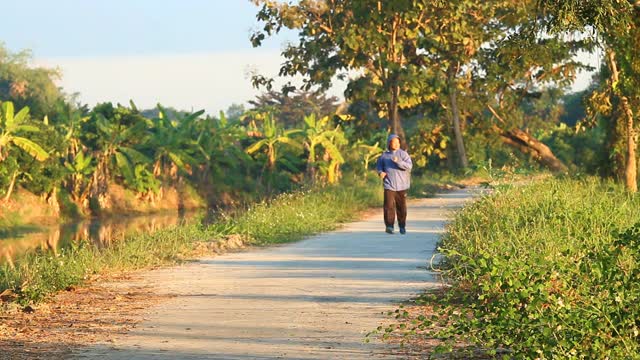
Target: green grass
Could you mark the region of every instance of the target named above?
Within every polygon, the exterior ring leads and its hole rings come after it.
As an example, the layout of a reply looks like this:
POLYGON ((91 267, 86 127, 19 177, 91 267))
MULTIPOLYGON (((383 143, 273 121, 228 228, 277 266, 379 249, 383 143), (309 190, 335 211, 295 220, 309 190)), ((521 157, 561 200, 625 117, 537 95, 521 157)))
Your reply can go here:
POLYGON ((228 235, 238 234, 254 245, 266 245, 298 240, 306 236, 335 228, 342 222, 356 219, 360 210, 382 205, 382 192, 379 184, 372 182, 314 189, 281 195, 271 200, 256 204, 232 217, 221 220, 211 226, 187 225, 131 237, 105 248, 99 249, 85 242, 63 250, 56 256, 47 252, 32 253, 17 260, 15 269, 7 264, 0 266, 0 292, 10 289, 18 295, 18 302, 24 305, 42 301, 55 292, 71 286, 81 284, 95 274, 105 274, 171 264, 190 258, 197 242, 206 241, 217 241, 228 235))
POLYGON ((221 234, 232 233, 242 235, 251 242, 258 245, 275 244, 297 240, 305 236, 333 229, 340 223, 356 219, 360 211, 382 204, 382 189, 373 183, 366 186, 341 186, 329 187, 321 189, 282 194, 271 200, 255 204, 236 217, 213 225, 212 229, 221 234))
POLYGON ((112 273, 174 263, 188 257, 195 241, 203 239, 207 232, 195 225, 189 225, 159 231, 152 234, 143 234, 120 241, 107 248, 100 249, 87 242, 83 242, 72 247, 61 250, 57 256, 49 252, 37 252, 26 255, 18 260, 15 267, 5 264, 0 267, 0 292, 6 289, 12 289, 18 296, 18 302, 24 305, 41 301, 51 294, 71 286, 81 284, 95 274, 112 273))
MULTIPOLYGON (((526 186, 503 186, 496 188, 494 195, 483 198, 462 210, 450 226, 440 245, 443 275, 453 286, 445 298, 424 297, 423 301, 438 305, 440 310, 436 323, 446 326, 445 330, 433 334, 454 342, 467 341, 478 345, 495 355, 497 350, 511 359, 561 359, 640 358, 640 322, 640 245, 640 196, 629 194, 618 185, 594 179, 574 180, 549 179, 526 186)), ((419 324, 423 328, 431 327, 434 318, 419 324)))

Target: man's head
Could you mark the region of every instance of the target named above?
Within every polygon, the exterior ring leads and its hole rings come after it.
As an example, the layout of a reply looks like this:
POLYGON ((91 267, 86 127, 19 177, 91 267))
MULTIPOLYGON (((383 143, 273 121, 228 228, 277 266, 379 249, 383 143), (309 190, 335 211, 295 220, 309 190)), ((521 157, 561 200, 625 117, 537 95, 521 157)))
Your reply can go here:
POLYGON ((389 150, 394 151, 400 148, 400 140, 398 135, 394 134, 390 134, 387 139, 387 145, 389 150))

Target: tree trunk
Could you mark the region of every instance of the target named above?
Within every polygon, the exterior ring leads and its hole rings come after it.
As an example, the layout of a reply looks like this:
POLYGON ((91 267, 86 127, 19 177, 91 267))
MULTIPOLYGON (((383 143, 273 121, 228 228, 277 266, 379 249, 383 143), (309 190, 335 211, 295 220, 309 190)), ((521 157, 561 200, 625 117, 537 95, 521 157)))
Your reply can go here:
POLYGON ((449 80, 448 85, 449 89, 449 98, 452 115, 452 121, 456 145, 456 149, 458 154, 459 161, 459 165, 463 168, 468 168, 468 160, 466 154, 460 123, 459 111, 457 101, 457 92, 454 80, 454 75, 451 70, 449 73, 449 80))
POLYGON ((308 176, 309 181, 313 183, 315 183, 316 178, 315 155, 315 145, 316 144, 312 143, 308 147, 309 154, 307 162, 307 167, 306 172, 308 176))
POLYGON ((626 162, 624 171, 625 185, 628 191, 634 193, 638 191, 637 182, 636 143, 636 137, 634 127, 634 123, 633 112, 630 106, 628 98, 620 93, 618 86, 619 82, 619 72, 615 58, 616 54, 614 50, 608 50, 608 57, 611 73, 611 81, 612 93, 620 97, 620 103, 624 114, 626 133, 626 162))
POLYGON ((537 162, 553 171, 557 173, 567 173, 568 171, 567 167, 558 159, 554 155, 550 148, 529 134, 519 129, 515 129, 506 131, 493 124, 493 130, 499 134, 503 142, 515 148, 524 153, 532 156, 537 162))
POLYGON ((407 140, 404 131, 402 127, 400 118, 399 113, 399 97, 400 87, 397 85, 391 85, 391 100, 388 104, 389 125, 392 133, 399 135, 401 142, 401 146, 403 149, 407 149, 407 140))
POLYGON ((5 202, 9 200, 12 194, 16 181, 19 172, 16 170, 13 175, 8 189, 4 200, 5 202))
POLYGON ((627 97, 622 97, 621 100, 626 118, 626 139, 627 137, 626 156, 627 156, 625 170, 625 183, 626 187, 630 192, 634 193, 638 191, 637 180, 636 145, 636 137, 634 127, 634 120, 632 111, 627 97))

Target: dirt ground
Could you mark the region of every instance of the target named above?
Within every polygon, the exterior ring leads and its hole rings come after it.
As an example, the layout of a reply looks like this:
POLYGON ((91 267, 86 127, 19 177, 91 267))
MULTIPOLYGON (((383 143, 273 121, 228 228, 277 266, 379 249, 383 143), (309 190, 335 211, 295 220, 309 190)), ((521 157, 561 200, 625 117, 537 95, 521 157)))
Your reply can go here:
POLYGON ((0 316, 0 359, 50 359, 54 360, 67 358, 71 350, 97 342, 111 342, 115 336, 126 333, 143 319, 144 310, 169 298, 168 296, 158 294, 146 287, 135 287, 127 285, 138 275, 134 273, 95 280, 90 284, 81 288, 71 288, 58 294, 47 302, 34 308, 30 307, 22 308, 14 304, 4 304, 0 316))
MULTIPOLYGON (((172 297, 156 293, 149 287, 129 286, 139 275, 129 274, 105 279, 101 279, 86 287, 61 292, 48 302, 34 309, 30 308, 24 309, 13 306, 4 305, 5 312, 0 313, 0 359, 22 360, 41 359, 61 360, 68 359, 73 351, 97 343, 113 343, 116 337, 127 333, 143 320, 145 310, 172 297)), ((432 354, 443 341, 431 337, 422 332, 408 338, 403 337, 400 332, 394 332, 386 341, 394 346, 396 354, 408 359, 417 359, 424 358, 425 354, 432 354)), ((430 317, 435 313, 431 307, 417 305, 409 300, 402 308, 409 314, 406 320, 398 322, 392 314, 388 315, 388 324, 409 323, 420 316, 430 317)), ((431 355, 435 359, 441 358, 452 359, 468 359, 470 354, 461 347, 456 353, 439 356, 431 355)), ((477 353, 473 359, 487 359, 487 357, 477 353)))

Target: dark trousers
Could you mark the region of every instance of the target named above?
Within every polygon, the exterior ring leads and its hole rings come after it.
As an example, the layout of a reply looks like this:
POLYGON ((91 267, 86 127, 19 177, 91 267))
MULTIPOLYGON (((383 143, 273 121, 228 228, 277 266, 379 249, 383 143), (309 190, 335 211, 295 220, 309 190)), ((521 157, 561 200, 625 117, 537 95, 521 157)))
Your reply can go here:
POLYGON ((395 222, 396 213, 397 213, 398 223, 400 228, 404 228, 406 225, 407 210, 406 205, 406 190, 402 191, 395 191, 384 189, 384 222, 387 227, 393 227, 395 222))

